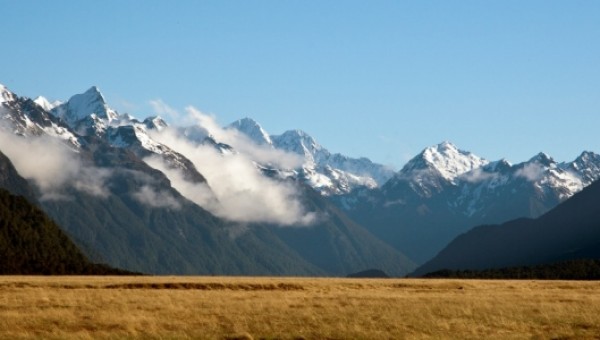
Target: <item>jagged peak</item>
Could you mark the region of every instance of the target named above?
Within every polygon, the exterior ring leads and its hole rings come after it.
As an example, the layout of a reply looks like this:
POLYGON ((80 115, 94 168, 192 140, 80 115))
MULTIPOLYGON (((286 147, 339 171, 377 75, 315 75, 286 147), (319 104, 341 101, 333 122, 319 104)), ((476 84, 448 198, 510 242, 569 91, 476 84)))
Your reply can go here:
POLYGON ((16 99, 16 95, 8 89, 5 85, 1 84, 0 85, 0 103, 9 102, 11 102, 15 100, 16 99))
POLYGON ((308 142, 308 144, 313 145, 320 147, 320 146, 313 137, 304 131, 299 129, 295 129, 291 130, 288 130, 276 137, 281 140, 293 141, 304 142, 308 142))
POLYGON ((559 165, 563 168, 571 168, 579 172, 586 169, 600 169, 600 155, 590 151, 583 151, 574 161, 566 163, 562 163, 559 165))
POLYGON ((448 141, 444 141, 442 142, 429 148, 436 148, 439 150, 447 150, 458 151, 458 147, 454 144, 448 141))
POLYGON ((154 129, 158 131, 160 131, 165 128, 169 126, 168 125, 161 117, 157 115, 158 116, 151 116, 146 118, 143 122, 145 126, 149 129, 154 129))
POLYGON ((92 92, 97 93, 101 95, 101 93, 99 89, 96 85, 92 85, 86 92, 86 93, 88 92, 92 92))
POLYGON ((257 121, 252 118, 248 117, 244 117, 242 118, 237 120, 231 123, 230 126, 236 125, 240 126, 247 125, 257 126, 261 126, 257 121))
POLYGON ((508 171, 512 168, 513 164, 504 158, 501 159, 497 161, 490 162, 482 167, 483 171, 494 172, 504 172, 508 171))
POLYGON ((38 96, 33 100, 36 104, 42 108, 47 111, 51 111, 54 108, 62 104, 62 102, 57 100, 52 102, 51 102, 46 98, 42 96, 38 96))
POLYGON ((93 86, 83 93, 74 95, 65 103, 53 109, 54 113, 69 124, 72 124, 88 117, 94 114, 96 117, 110 121, 114 120, 118 118, 118 114, 107 105, 104 97, 97 86, 93 86))
POLYGON ((445 141, 438 144, 426 148, 419 154, 407 163, 399 173, 404 177, 409 176, 416 171, 436 171, 445 179, 451 181, 463 174, 485 165, 490 162, 470 152, 461 150, 451 142, 445 141))
POLYGON ((260 124, 253 119, 248 117, 244 117, 244 118, 234 121, 225 128, 231 129, 235 129, 241 132, 258 144, 265 144, 272 145, 273 143, 271 138, 268 133, 264 130, 260 124))
POLYGON ((585 162, 592 161, 600 161, 600 155, 595 153, 591 151, 583 151, 576 159, 575 161, 581 161, 585 162))
POLYGON ((293 130, 288 130, 280 135, 271 137, 276 145, 277 146, 289 151, 293 151, 299 153, 305 153, 307 152, 313 154, 320 151, 326 151, 312 136, 302 130, 295 129, 293 130))
POLYGON ((105 99, 103 95, 97 86, 93 85, 87 90, 84 93, 73 96, 69 101, 75 97, 85 99, 90 102, 99 102, 103 104, 103 105, 107 105, 105 99))
POLYGON ((540 152, 527 161, 527 163, 539 163, 543 165, 550 165, 556 163, 552 157, 547 154, 543 152, 540 152))

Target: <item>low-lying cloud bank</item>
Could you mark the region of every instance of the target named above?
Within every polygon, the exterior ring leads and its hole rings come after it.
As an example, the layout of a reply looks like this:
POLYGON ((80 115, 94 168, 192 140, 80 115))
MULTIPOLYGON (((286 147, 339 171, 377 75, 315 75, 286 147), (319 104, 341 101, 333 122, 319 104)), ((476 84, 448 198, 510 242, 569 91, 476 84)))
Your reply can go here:
POLYGON ((294 168, 301 164, 301 159, 294 155, 275 150, 266 146, 257 145, 244 135, 234 130, 224 129, 217 124, 215 119, 192 107, 186 109, 188 119, 193 119, 199 128, 203 129, 218 142, 225 143, 235 148, 236 153, 223 154, 214 145, 200 144, 187 139, 173 127, 153 134, 153 138, 187 157, 207 180, 209 184, 203 183, 193 183, 186 181, 180 170, 172 169, 157 155, 144 159, 150 166, 163 172, 169 179, 173 187, 184 196, 217 216, 237 222, 259 222, 290 226, 294 225, 299 226, 309 225, 315 221, 317 214, 306 211, 300 200, 301 195, 297 187, 292 183, 267 177, 257 167, 256 162, 280 168, 294 168))
POLYGON ((10 130, 0 128, 0 149, 11 161, 21 176, 34 182, 42 193, 41 199, 63 199, 68 197, 64 195, 64 189, 68 186, 91 195, 105 197, 109 194, 105 184, 110 175, 109 170, 83 164, 76 152, 57 139, 45 135, 39 136, 24 137, 13 134, 10 130))

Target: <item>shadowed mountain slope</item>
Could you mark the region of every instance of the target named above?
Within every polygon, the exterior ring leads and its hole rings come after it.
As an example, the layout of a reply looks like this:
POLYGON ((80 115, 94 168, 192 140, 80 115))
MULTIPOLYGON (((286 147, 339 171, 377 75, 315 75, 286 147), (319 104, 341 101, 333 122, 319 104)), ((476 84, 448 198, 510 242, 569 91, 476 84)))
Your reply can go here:
POLYGON ((421 275, 443 269, 460 270, 470 269, 474 270, 550 263, 558 261, 585 258, 600 258, 600 182, 596 181, 563 203, 537 219, 518 219, 499 225, 486 225, 475 228, 455 239, 433 259, 415 271, 413 275, 421 275))

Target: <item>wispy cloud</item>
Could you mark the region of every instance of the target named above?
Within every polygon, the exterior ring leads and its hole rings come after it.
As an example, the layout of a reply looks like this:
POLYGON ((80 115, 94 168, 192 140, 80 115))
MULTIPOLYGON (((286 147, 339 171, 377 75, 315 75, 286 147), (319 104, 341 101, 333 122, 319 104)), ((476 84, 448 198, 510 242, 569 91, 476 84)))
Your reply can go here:
POLYGON ((530 181, 535 181, 540 180, 543 175, 545 170, 544 167, 539 164, 535 163, 529 163, 531 164, 526 164, 523 168, 519 169, 515 172, 515 175, 521 177, 525 178, 530 181))
POLYGON ((498 177, 499 175, 497 173, 493 173, 487 172, 481 169, 481 168, 477 168, 473 170, 465 173, 460 176, 460 179, 464 180, 470 183, 477 183, 489 180, 491 180, 498 177))
POLYGON ((42 192, 42 199, 60 199, 65 197, 62 191, 67 187, 71 187, 79 191, 95 196, 106 197, 108 193, 105 183, 111 174, 108 169, 100 168, 83 163, 78 153, 71 149, 59 140, 48 136, 24 137, 13 134, 10 130, 0 128, 0 150, 10 159, 21 176, 31 180, 37 185, 42 192))
POLYGON ((296 154, 283 151, 272 147, 268 145, 260 145, 241 132, 235 129, 225 129, 220 126, 214 116, 204 113, 193 107, 190 106, 186 108, 186 112, 193 122, 203 128, 214 138, 219 142, 227 144, 233 147, 238 152, 246 155, 251 159, 262 164, 273 165, 279 168, 291 169, 296 168, 302 165, 303 160, 301 156, 296 154))
POLYGON ((298 188, 292 183, 267 177, 258 170, 254 161, 266 162, 278 167, 291 168, 301 164, 297 156, 284 153, 258 145, 237 131, 223 129, 212 116, 207 115, 192 107, 187 107, 186 114, 218 141, 232 145, 239 152, 232 154, 224 155, 211 145, 198 145, 187 140, 177 133, 175 129, 169 129, 153 134, 153 138, 186 156, 206 178, 209 184, 186 182, 182 173, 166 165, 160 157, 151 157, 144 159, 148 164, 166 174, 173 186, 184 196, 216 215, 236 222, 263 222, 284 225, 309 225, 316 219, 315 213, 307 212, 301 202, 298 188))
POLYGON ((169 193, 165 191, 158 190, 149 185, 143 185, 139 190, 133 193, 133 197, 141 203, 155 208, 169 208, 177 210, 181 208, 180 203, 169 193))
POLYGON ((178 121, 178 120, 180 116, 179 112, 168 105, 161 99, 153 99, 155 100, 150 100, 149 103, 151 106, 155 114, 156 114, 173 121, 178 121))

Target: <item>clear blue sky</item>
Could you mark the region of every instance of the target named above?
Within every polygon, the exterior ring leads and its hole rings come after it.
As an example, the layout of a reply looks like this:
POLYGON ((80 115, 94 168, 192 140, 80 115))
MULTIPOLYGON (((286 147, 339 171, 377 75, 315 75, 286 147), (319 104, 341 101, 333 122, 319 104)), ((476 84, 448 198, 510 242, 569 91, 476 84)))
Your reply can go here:
POLYGON ((446 140, 488 159, 506 158, 514 162, 525 160, 542 150, 561 161, 574 159, 583 149, 600 152, 600 1, 284 1, 1 1, 0 82, 19 94, 34 97, 41 94, 51 99, 65 99, 96 84, 114 108, 141 118, 153 113, 149 101, 159 98, 179 111, 189 104, 214 115, 224 124, 245 116, 255 118, 272 134, 295 128, 304 129, 330 150, 353 156, 364 156, 398 168, 424 147, 446 140))

